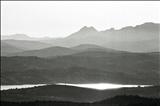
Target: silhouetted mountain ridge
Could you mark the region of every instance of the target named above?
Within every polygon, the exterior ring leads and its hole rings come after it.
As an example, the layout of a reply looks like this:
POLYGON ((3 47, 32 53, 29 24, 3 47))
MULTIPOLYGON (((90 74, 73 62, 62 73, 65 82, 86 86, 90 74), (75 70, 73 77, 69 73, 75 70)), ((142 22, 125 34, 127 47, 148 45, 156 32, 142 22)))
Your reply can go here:
MULTIPOLYGON (((53 46, 67 47, 71 47, 83 44, 92 44, 99 45, 103 47, 114 49, 122 51, 137 52, 158 52, 160 51, 159 42, 159 32, 160 24, 158 23, 147 22, 140 25, 133 26, 129 26, 122 28, 118 30, 114 29, 113 28, 102 31, 98 31, 93 27, 87 27, 85 26, 76 32, 71 34, 68 36, 64 38, 60 38, 56 39, 57 38, 42 39, 36 40, 42 42, 49 44, 53 46)), ((39 49, 38 47, 35 49, 39 49)), ((11 38, 14 39, 14 38, 15 37, 11 38)))
MULTIPOLYGON (((60 46, 71 47, 82 44, 92 44, 99 45, 103 47, 115 49, 124 51, 137 52, 156 52, 160 50, 159 43, 159 32, 160 24, 154 23, 143 23, 145 24, 138 25, 134 27, 131 26, 125 27, 119 30, 110 29, 103 31, 98 31, 96 30, 92 27, 84 27, 79 30, 79 31, 72 34, 65 38, 59 39, 58 41, 54 40, 50 40, 49 42, 53 45, 60 46), (127 42, 127 44, 125 44, 125 49, 124 47, 124 43, 127 42), (138 44, 136 43, 139 42, 138 44)), ((47 42, 49 41, 45 41, 43 42, 47 42)))

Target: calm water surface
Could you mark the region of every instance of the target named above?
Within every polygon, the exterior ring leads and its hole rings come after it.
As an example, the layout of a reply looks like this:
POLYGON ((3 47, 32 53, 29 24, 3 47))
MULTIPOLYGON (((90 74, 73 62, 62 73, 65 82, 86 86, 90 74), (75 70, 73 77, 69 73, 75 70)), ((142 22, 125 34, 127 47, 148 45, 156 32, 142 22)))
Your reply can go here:
MULTIPOLYGON (((61 83, 56 83, 56 85, 60 85, 73 86, 87 88, 98 89, 99 90, 112 89, 126 87, 135 87, 142 86, 140 87, 152 86, 150 85, 127 85, 117 84, 105 83, 101 83, 87 84, 75 84, 61 83)), ((31 88, 37 86, 43 86, 48 84, 27 84, 25 85, 1 85, 1 90, 15 89, 18 88, 16 89, 27 88, 31 88)))

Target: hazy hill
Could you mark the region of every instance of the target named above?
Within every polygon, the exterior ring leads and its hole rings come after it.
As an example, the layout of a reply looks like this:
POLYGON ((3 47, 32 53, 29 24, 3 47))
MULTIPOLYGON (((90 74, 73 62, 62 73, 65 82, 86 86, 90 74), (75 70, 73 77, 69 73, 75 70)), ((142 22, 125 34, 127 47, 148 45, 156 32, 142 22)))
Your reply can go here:
POLYGON ((43 40, 47 40, 51 38, 48 37, 38 38, 27 36, 29 35, 23 34, 13 34, 9 35, 1 35, 1 39, 4 40, 34 40, 32 41, 36 40, 34 41, 43 40))
POLYGON ((91 27, 84 27, 82 28, 78 31, 68 36, 68 37, 55 40, 56 39, 50 40, 44 40, 44 42, 48 42, 55 46, 59 46, 70 47, 82 44, 94 44, 103 46, 103 47, 115 49, 127 51, 138 52, 154 52, 159 51, 159 36, 160 38, 159 32, 160 24, 154 23, 143 23, 145 24, 138 25, 133 27, 133 26, 124 27, 124 28, 118 30, 112 29, 108 29, 104 31, 97 31, 95 28, 91 27))
MULTIPOLYGON (((91 103, 95 102, 98 103, 99 101, 103 101, 101 102, 104 103, 107 101, 105 99, 111 98, 118 95, 135 95, 143 97, 152 97, 156 98, 160 97, 160 95, 158 95, 160 87, 158 86, 153 87, 135 88, 123 88, 119 89, 103 90, 97 90, 85 88, 76 87, 72 86, 58 85, 46 85, 48 86, 43 86, 32 88, 28 88, 26 89, 1 91, 1 95, 2 95, 1 101, 23 101, 34 101, 38 100, 43 101, 65 101, 78 102, 85 103, 83 102, 91 103)), ((121 99, 123 98, 118 98, 121 99)), ((112 101, 111 99, 110 102, 112 101)))
POLYGON ((114 48, 116 50, 128 51, 133 52, 156 52, 160 51, 160 43, 159 39, 153 39, 149 40, 137 41, 123 41, 117 42, 107 43, 107 42, 103 44, 106 45, 111 48, 114 48))
POLYGON ((16 47, 24 50, 32 50, 46 48, 52 46, 50 44, 44 43, 38 41, 34 41, 20 40, 3 40, 0 42, 4 43, 3 42, 16 47))
POLYGON ((113 49, 103 47, 98 45, 92 44, 80 44, 80 45, 72 47, 71 48, 75 50, 82 51, 80 52, 85 51, 94 51, 92 52, 96 51, 100 51, 113 52, 121 52, 113 49))
POLYGON ((92 48, 90 49, 94 48, 92 49, 98 49, 96 48, 100 49, 98 48, 102 49, 106 49, 105 48, 98 45, 90 44, 82 44, 72 47, 72 49, 81 50, 86 50, 92 48))
POLYGON ((12 39, 13 40, 31 40, 32 38, 24 34, 15 34, 11 35, 4 35, 6 36, 2 35, 1 34, 1 39, 4 40, 12 39))
POLYGON ((32 56, 43 57, 47 57, 60 56, 69 55, 79 52, 73 49, 62 47, 48 47, 50 48, 46 48, 38 50, 34 50, 21 52, 9 55, 12 56, 32 56))
POLYGON ((160 79, 159 78, 159 59, 160 53, 135 53, 119 52, 121 53, 115 52, 116 53, 110 52, 99 51, 94 52, 86 51, 85 52, 77 53, 72 55, 55 57, 50 59, 34 57, 1 57, 1 83, 4 84, 25 84, 34 83, 32 84, 41 83, 54 83, 58 82, 79 83, 109 82, 113 83, 136 84, 158 84, 160 79))
POLYGON ((70 55, 78 53, 87 52, 96 52, 100 51, 105 52, 119 52, 121 51, 117 51, 112 49, 105 48, 97 45, 89 44, 83 44, 73 47, 69 48, 63 47, 58 47, 58 46, 46 48, 37 50, 24 51, 24 52, 13 53, 7 56, 31 56, 44 57, 48 57, 59 56, 70 55))
POLYGON ((20 52, 25 51, 23 49, 19 48, 16 47, 8 44, 4 42, 1 42, 1 56, 5 56, 12 53, 20 52))

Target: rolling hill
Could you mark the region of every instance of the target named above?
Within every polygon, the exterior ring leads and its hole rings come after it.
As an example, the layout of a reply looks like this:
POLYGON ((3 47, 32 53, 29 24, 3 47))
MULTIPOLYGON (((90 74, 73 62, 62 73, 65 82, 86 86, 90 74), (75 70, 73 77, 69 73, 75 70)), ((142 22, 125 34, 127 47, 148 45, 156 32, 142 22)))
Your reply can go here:
POLYGON ((11 57, 1 57, 1 83, 4 84, 32 84, 45 83, 50 84, 63 82, 72 83, 95 83, 102 82, 126 84, 159 84, 159 57, 160 53, 139 53, 117 52, 91 51, 84 51, 84 52, 72 54, 72 55, 54 57, 52 58, 48 58, 28 57, 17 57, 19 56, 11 57))
POLYGON ((78 45, 70 48, 76 50, 77 50, 81 52, 88 51, 94 51, 92 52, 96 51, 100 51, 111 52, 121 52, 119 51, 114 49, 108 48, 103 47, 98 45, 92 44, 82 44, 78 45))
POLYGON ((18 48, 15 46, 10 45, 4 42, 1 42, 1 56, 6 56, 10 54, 24 51, 23 49, 19 48, 18 48))
POLYGON ((15 53, 13 53, 9 55, 5 55, 8 56, 32 56, 43 57, 47 58, 57 56, 62 56, 75 54, 85 52, 96 52, 94 51, 101 52, 99 51, 106 52, 121 52, 116 50, 110 49, 96 45, 90 44, 82 44, 74 47, 69 48, 63 47, 58 47, 58 46, 46 48, 37 50, 31 50, 15 53))
POLYGON ((52 46, 50 44, 44 43, 38 41, 34 41, 20 40, 2 40, 1 43, 7 43, 8 44, 16 47, 24 50, 33 50, 45 48, 52 46))
POLYGON ((37 50, 26 51, 13 54, 9 55, 10 56, 32 56, 43 57, 47 57, 60 56, 69 55, 79 52, 77 51, 69 48, 61 47, 48 47, 50 48, 46 48, 37 50))

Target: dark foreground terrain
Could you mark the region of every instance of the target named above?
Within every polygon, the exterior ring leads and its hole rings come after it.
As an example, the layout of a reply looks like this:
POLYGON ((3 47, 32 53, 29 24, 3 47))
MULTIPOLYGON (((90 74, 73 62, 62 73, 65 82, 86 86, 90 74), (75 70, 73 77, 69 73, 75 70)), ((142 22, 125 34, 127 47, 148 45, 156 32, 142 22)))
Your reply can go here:
POLYGON ((31 88, 20 89, 16 89, 1 91, 1 105, 4 106, 160 106, 160 86, 143 87, 129 88, 112 89, 108 90, 97 90, 85 88, 76 87, 72 86, 60 85, 45 85, 47 86, 42 86, 31 88))
POLYGON ((4 106, 159 106, 160 104, 160 99, 156 98, 147 98, 136 96, 117 96, 115 97, 101 101, 100 102, 88 103, 68 102, 52 101, 42 101, 26 102, 1 102, 1 105, 4 106))

